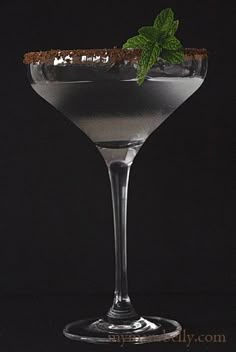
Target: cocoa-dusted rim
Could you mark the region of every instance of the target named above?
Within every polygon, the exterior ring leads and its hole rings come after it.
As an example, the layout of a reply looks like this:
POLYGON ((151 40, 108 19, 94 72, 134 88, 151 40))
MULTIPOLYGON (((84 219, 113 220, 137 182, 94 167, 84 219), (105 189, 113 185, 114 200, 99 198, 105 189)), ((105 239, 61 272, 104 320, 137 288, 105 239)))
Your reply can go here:
MULTIPOLYGON (((140 49, 131 49, 114 48, 110 49, 84 49, 66 50, 54 49, 47 51, 29 52, 24 55, 24 61, 23 59, 24 64, 54 62, 56 59, 58 62, 79 63, 86 61, 97 62, 110 62, 137 61, 140 59, 142 50, 140 49)), ((207 49, 186 48, 184 49, 185 57, 200 57, 207 56, 207 49)))

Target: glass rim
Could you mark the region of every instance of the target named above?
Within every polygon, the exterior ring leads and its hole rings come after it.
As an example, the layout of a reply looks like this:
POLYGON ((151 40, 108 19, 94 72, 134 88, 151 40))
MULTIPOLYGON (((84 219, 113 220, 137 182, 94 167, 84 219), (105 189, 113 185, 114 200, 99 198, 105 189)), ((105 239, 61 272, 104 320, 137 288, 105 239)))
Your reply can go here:
MULTIPOLYGON (((52 49, 48 51, 44 51, 28 52, 24 54, 23 64, 38 64, 53 63, 55 60, 70 64, 77 63, 89 62, 93 63, 102 62, 104 63, 109 62, 115 63, 130 62, 138 62, 141 56, 142 50, 140 49, 130 49, 116 48, 108 49, 80 49, 70 50, 52 49)), ((185 59, 200 59, 208 56, 208 51, 204 48, 184 48, 184 53, 185 59)))

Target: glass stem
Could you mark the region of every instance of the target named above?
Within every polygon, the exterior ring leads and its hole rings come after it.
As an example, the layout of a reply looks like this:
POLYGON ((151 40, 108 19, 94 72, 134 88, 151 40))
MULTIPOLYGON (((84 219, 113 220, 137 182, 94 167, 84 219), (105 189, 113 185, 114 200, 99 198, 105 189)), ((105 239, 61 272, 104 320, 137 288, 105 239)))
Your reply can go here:
POLYGON ((114 227, 115 255, 115 288, 113 304, 108 313, 107 314, 107 319, 111 322, 121 324, 124 322, 132 321, 139 318, 139 316, 135 311, 131 303, 128 293, 127 264, 127 201, 128 185, 130 169, 132 163, 127 164, 127 163, 120 161, 116 161, 108 164, 108 168, 111 186, 113 207, 114 227))

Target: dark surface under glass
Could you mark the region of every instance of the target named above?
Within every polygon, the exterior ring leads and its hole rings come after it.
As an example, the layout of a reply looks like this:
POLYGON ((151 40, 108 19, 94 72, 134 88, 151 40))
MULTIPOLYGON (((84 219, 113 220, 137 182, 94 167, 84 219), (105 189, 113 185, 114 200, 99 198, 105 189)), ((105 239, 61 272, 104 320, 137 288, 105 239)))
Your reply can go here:
POLYGON ((109 297, 104 295, 97 296, 77 295, 46 296, 41 295, 35 296, 9 296, 0 298, 0 352, 64 352, 87 351, 110 351, 117 350, 124 351, 128 350, 147 351, 197 351, 201 352, 212 351, 233 352, 236 343, 235 334, 235 317, 236 305, 233 295, 221 295, 217 294, 167 295, 161 295, 134 296, 136 305, 139 309, 148 315, 150 307, 164 315, 178 318, 183 327, 183 331, 175 342, 160 342, 141 345, 117 346, 92 345, 85 343, 78 343, 65 338, 62 333, 62 329, 67 322, 77 319, 78 315, 82 317, 92 316, 96 313, 102 313, 109 297), (183 335, 194 334, 194 339, 202 335, 199 339, 209 338, 214 335, 224 335, 226 342, 192 342, 189 346, 183 335))

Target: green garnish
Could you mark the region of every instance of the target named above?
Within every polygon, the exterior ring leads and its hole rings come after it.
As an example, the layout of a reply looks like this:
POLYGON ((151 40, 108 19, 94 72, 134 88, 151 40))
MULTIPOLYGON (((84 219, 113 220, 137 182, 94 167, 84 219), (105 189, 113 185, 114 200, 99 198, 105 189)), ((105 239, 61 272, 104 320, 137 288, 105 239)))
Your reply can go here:
POLYGON ((139 35, 129 38, 123 46, 126 49, 142 49, 142 52, 140 60, 138 64, 137 73, 138 84, 141 85, 144 81, 147 74, 151 67, 157 62, 157 58, 161 58, 169 63, 174 64, 182 63, 184 60, 184 50, 182 45, 175 35, 179 25, 179 21, 174 19, 173 9, 167 8, 162 10, 155 20, 153 26, 147 26, 143 27, 138 30, 139 35))

